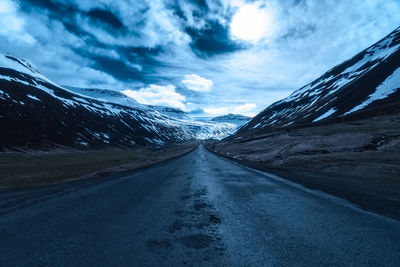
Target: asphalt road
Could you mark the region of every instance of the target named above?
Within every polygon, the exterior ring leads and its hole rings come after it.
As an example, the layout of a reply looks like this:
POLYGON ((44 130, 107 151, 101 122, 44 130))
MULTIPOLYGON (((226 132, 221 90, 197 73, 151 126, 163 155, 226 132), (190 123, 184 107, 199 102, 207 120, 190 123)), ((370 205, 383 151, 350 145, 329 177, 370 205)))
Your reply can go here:
POLYGON ((146 169, 64 193, 0 216, 0 266, 197 266, 201 265, 224 266, 400 266, 400 222, 360 210, 345 201, 320 193, 308 190, 275 177, 242 167, 219 157, 200 147, 193 152, 177 159, 146 169))

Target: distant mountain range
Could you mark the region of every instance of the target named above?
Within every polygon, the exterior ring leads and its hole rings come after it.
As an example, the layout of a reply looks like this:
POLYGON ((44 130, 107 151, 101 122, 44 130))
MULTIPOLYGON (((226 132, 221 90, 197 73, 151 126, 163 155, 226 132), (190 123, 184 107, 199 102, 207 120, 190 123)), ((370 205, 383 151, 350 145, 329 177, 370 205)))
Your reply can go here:
POLYGON ((271 129, 314 125, 362 119, 379 115, 400 112, 400 27, 380 41, 348 60, 330 70, 316 80, 294 92, 288 97, 269 106, 240 129, 239 133, 267 131, 271 129))
POLYGON ((199 139, 220 138, 233 132, 235 128, 232 124, 200 122, 188 119, 179 111, 175 111, 178 115, 174 117, 165 115, 175 113, 171 108, 152 107, 142 105, 121 93, 110 90, 96 89, 65 88, 56 84, 41 74, 26 61, 9 55, 0 55, 0 150, 17 149, 41 149, 57 147, 70 147, 80 149, 95 149, 109 147, 125 147, 150 144, 155 145, 199 139))
POLYGON ((234 124, 236 127, 239 127, 243 125, 251 120, 251 117, 244 116, 239 114, 226 114, 228 115, 219 116, 212 119, 211 121, 217 122, 228 123, 234 124))

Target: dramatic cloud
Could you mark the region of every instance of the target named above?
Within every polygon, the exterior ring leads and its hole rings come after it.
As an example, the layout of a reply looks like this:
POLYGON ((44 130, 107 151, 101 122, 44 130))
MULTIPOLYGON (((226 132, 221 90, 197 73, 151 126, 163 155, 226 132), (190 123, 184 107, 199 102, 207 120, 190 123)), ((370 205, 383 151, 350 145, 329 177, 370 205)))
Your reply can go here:
POLYGON ((189 74, 191 75, 185 75, 185 79, 180 82, 185 85, 187 89, 197 92, 206 92, 210 91, 213 84, 214 83, 210 80, 208 80, 199 76, 200 75, 193 74, 189 74))
POLYGON ((17 13, 17 7, 15 3, 10 0, 2 0, 0 3, 0 36, 9 39, 10 41, 23 42, 29 44, 27 45, 32 45, 36 40, 29 34, 25 30, 25 22, 17 13))
POLYGON ((208 115, 213 116, 219 116, 224 115, 229 113, 227 108, 204 108, 204 112, 208 115))
POLYGON ((262 6, 260 2, 257 2, 252 4, 246 4, 240 7, 236 13, 233 18, 230 26, 232 35, 237 38, 248 41, 254 42, 267 37, 273 34, 277 26, 273 24, 275 23, 273 9, 269 7, 262 6))
POLYGON ((183 95, 180 94, 175 91, 175 86, 170 85, 166 86, 152 85, 145 88, 141 88, 140 90, 125 90, 121 92, 134 99, 140 103, 145 104, 151 105, 168 106, 178 108, 186 111, 186 107, 184 103, 186 99, 183 95))
POLYGON ((212 114, 237 111, 242 114, 253 114, 294 91, 343 61, 382 38, 400 25, 400 0, 343 0, 331 1, 309 0, 169 0, 101 0, 97 1, 81 0, 1 0, 0 5, 0 51, 27 59, 41 72, 57 83, 70 86, 107 88, 120 91, 130 87, 137 100, 186 108, 203 116, 206 109, 212 114), (168 85, 171 101, 160 96, 169 95, 154 84, 168 85))
POLYGON ((256 115, 256 111, 257 105, 253 103, 246 103, 246 104, 239 106, 238 106, 234 109, 232 113, 235 114, 239 114, 247 116, 254 116, 256 115))

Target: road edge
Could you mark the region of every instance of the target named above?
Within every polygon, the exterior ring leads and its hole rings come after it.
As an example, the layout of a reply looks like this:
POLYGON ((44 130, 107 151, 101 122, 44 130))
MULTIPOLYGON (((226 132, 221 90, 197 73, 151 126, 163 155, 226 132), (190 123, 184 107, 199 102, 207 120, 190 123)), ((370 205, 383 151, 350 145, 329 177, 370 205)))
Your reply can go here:
MULTIPOLYGON (((395 222, 396 224, 400 223, 400 218, 394 214, 389 215, 383 212, 379 212, 378 210, 361 205, 349 199, 339 196, 318 188, 311 188, 304 184, 288 178, 281 174, 275 172, 277 171, 273 169, 269 170, 253 167, 255 166, 248 165, 243 161, 237 159, 217 152, 211 149, 208 145, 204 145, 204 148, 211 153, 238 166, 245 168, 252 171, 263 175, 278 182, 312 194, 334 202, 338 204, 377 218, 383 219, 386 221, 395 222)), ((291 171, 290 175, 295 175, 297 174, 291 171)))

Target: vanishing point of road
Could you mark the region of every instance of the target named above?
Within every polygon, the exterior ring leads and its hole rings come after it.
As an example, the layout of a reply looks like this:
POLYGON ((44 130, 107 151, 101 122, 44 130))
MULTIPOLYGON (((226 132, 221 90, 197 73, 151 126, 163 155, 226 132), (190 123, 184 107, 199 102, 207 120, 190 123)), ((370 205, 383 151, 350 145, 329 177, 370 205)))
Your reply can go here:
POLYGON ((319 192, 308 190, 272 175, 248 169, 214 155, 200 146, 194 151, 182 157, 142 170, 136 171, 79 188, 18 209, 0 216, 0 266, 400 266, 400 222, 361 210, 344 201, 319 192))

